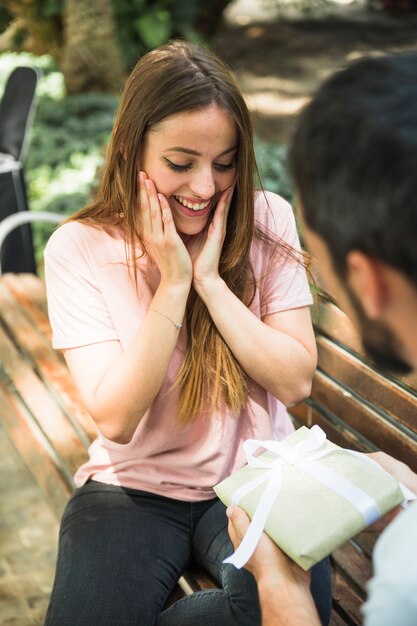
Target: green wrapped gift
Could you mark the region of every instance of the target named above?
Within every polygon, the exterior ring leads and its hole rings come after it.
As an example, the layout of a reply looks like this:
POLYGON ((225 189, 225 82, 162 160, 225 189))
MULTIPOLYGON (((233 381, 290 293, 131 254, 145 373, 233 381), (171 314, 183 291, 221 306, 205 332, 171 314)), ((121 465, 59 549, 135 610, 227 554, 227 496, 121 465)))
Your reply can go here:
POLYGON ((248 440, 244 444, 248 464, 214 487, 216 494, 226 505, 237 504, 243 508, 252 520, 250 527, 237 551, 227 561, 240 568, 249 560, 264 529, 282 550, 304 569, 308 569, 381 516, 405 500, 400 484, 367 456, 353 451, 343 449, 328 441, 325 434, 320 427, 314 426, 310 429, 302 427, 281 442, 248 440), (257 456, 255 452, 263 449, 267 450, 257 456))

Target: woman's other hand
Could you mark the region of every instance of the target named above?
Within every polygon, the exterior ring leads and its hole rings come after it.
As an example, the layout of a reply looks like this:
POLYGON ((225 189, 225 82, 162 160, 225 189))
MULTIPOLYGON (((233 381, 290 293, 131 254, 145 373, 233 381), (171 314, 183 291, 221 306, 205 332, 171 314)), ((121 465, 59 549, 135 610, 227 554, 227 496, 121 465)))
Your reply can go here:
POLYGON ((193 284, 197 292, 197 294, 207 281, 215 281, 219 279, 219 262, 226 233, 227 218, 235 186, 235 183, 232 186, 223 191, 220 197, 211 222, 206 230, 198 236, 190 238, 187 247, 193 262, 193 284))

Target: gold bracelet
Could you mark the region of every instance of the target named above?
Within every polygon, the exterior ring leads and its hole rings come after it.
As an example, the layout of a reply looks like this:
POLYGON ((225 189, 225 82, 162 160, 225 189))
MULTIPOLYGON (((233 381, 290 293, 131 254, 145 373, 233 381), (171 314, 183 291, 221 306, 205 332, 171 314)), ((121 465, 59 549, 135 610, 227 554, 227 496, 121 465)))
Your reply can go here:
POLYGON ((149 310, 157 313, 167 318, 175 327, 178 331, 180 331, 182 327, 182 323, 178 323, 176 322, 170 317, 166 314, 160 311, 153 308, 150 308, 149 310))

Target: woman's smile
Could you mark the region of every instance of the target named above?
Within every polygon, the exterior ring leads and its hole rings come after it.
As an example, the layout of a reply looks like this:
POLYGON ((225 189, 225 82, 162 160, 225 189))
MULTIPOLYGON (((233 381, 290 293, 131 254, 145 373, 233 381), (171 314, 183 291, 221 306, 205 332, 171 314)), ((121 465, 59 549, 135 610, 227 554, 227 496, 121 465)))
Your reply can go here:
POLYGON ((207 208, 207 207, 210 203, 210 200, 205 201, 201 202, 197 202, 190 200, 187 199, 181 196, 174 196, 174 197, 177 201, 179 203, 183 206, 194 211, 200 211, 207 208))
POLYGON ((177 195, 170 197, 170 204, 174 217, 177 211, 179 211, 185 216, 192 218, 199 218, 206 217, 211 211, 214 205, 213 198, 203 201, 191 200, 177 195))

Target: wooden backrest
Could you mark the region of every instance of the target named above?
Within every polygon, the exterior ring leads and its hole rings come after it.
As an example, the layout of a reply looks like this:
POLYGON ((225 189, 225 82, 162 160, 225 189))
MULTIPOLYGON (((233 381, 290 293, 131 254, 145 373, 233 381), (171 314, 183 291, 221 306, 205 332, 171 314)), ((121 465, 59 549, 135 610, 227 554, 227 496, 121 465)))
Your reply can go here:
POLYGON ((417 472, 417 379, 415 374, 401 378, 395 378, 376 369, 365 356, 357 332, 347 316, 334 304, 322 297, 314 309, 315 330, 319 356, 319 363, 310 398, 291 412, 299 422, 310 426, 315 423, 321 425, 331 439, 337 444, 362 451, 382 450, 408 464, 413 470, 417 472))

